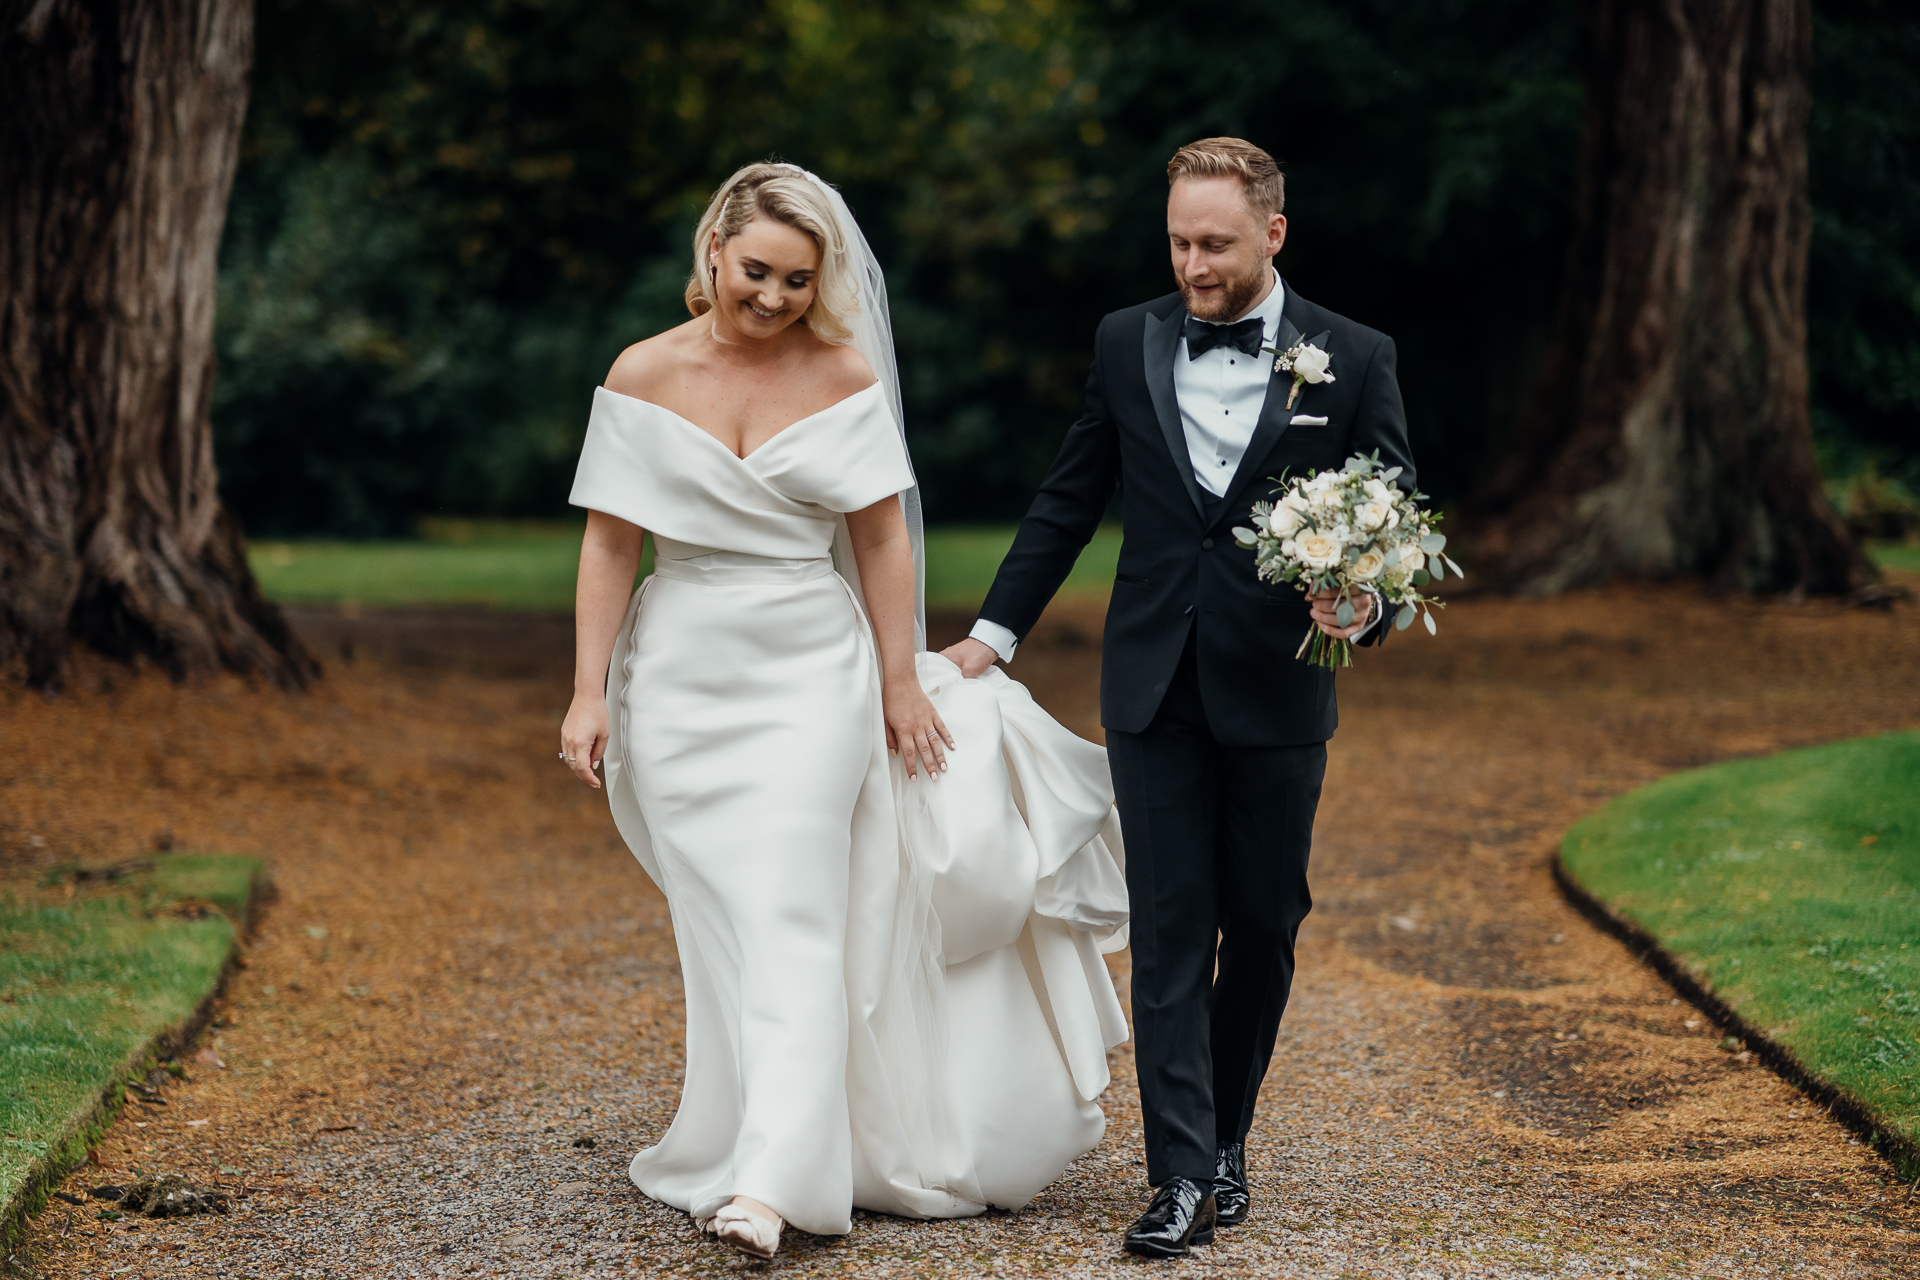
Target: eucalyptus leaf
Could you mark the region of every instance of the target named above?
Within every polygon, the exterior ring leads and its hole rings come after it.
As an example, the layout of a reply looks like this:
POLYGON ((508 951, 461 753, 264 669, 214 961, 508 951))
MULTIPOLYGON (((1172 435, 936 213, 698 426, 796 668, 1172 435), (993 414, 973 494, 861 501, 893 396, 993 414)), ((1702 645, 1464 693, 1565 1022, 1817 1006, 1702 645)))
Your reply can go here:
POLYGON ((1443 557, 1454 576, 1460 578, 1464 578, 1464 572, 1460 568, 1456 562, 1452 561, 1450 557, 1443 557))
POLYGON ((1402 473, 1403 469, 1399 466, 1395 466, 1381 473, 1379 478, 1384 482, 1391 482, 1397 478, 1402 473))
POLYGON ((1444 557, 1436 556, 1429 560, 1432 579, 1439 580, 1445 578, 1445 570, 1442 562, 1444 557))
POLYGON ((1396 630, 1405 630, 1413 621, 1418 611, 1413 604, 1404 604, 1400 608, 1396 616, 1394 624, 1396 630))
POLYGON ((1447 541, 1443 534, 1435 533, 1428 533, 1420 539, 1420 545, 1423 551, 1437 554, 1444 550, 1447 541))
POLYGON ((1430 609, 1422 614, 1422 619, 1426 627, 1430 634, 1437 634, 1437 627, 1430 609))
POLYGON ((1401 558, 1401 549, 1396 546, 1388 549, 1384 557, 1384 566, 1387 570, 1397 566, 1401 558))
POLYGON ((1257 536, 1252 529, 1244 527, 1235 527, 1232 531, 1235 540, 1242 546, 1251 547, 1257 544, 1257 536))
POLYGON ((1339 626, 1344 627, 1352 625, 1355 613, 1352 603, 1342 599, 1336 611, 1336 620, 1339 626))
POLYGON ((1418 569, 1411 575, 1410 580, 1415 587, 1423 587, 1431 581, 1431 576, 1426 569, 1418 569))

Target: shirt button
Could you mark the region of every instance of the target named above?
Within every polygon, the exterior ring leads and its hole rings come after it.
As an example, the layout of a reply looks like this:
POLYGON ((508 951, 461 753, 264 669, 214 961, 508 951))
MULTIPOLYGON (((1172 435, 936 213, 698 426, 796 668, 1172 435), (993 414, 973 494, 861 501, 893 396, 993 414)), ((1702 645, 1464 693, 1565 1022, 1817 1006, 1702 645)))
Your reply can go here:
POLYGON ((1214 540, 1210 538, 1204 538, 1200 544, 1203 551, 1210 551, 1214 546, 1214 540))

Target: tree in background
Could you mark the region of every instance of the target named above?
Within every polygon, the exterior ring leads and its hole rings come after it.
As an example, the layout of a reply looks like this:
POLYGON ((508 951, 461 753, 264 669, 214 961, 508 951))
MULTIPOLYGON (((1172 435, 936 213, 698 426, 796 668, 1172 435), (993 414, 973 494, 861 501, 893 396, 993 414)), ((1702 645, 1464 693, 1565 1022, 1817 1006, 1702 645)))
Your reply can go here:
POLYGON ((1588 93, 1576 223, 1559 315, 1524 434, 1490 481, 1484 500, 1493 513, 1476 547, 1521 589, 1554 591, 1619 575, 1699 575, 1725 590, 1848 592, 1877 574, 1827 501, 1817 465, 1809 411, 1807 271, 1811 230, 1807 169, 1812 23, 1808 0, 1589 0, 1585 10, 1588 93))
POLYGON ((1820 0, 1815 9, 1814 99, 1809 143, 1813 228, 1809 283, 1810 337, 1814 430, 1830 485, 1856 534, 1895 539, 1920 533, 1920 74, 1920 25, 1908 0, 1820 0))
MULTIPOLYGON (((1163 239, 1164 161, 1179 143, 1233 133, 1267 144, 1288 165, 1290 236, 1279 266, 1299 291, 1395 336, 1423 487, 1452 503, 1513 446, 1549 337, 1573 217, 1583 104, 1577 7, 1526 0, 1335 0, 1311 6, 1220 0, 1201 9, 1167 0, 464 0, 261 0, 256 86, 222 259, 215 417, 224 491, 255 533, 403 534, 418 514, 559 515, 594 385, 622 346, 682 320, 687 235, 710 189, 738 164, 775 155, 806 164, 843 188, 889 272, 910 434, 931 516, 950 521, 1017 517, 1075 414, 1099 315, 1170 289, 1163 239), (1235 33, 1226 64, 1218 31, 1235 33)), ((1832 475, 1879 472, 1920 487, 1920 103, 1920 31, 1905 0, 1818 0, 1813 131, 1813 275, 1808 283, 1815 427, 1832 475)))
POLYGON ((33 684, 57 684, 75 639, 120 658, 154 660, 177 675, 226 667, 300 685, 317 669, 250 576, 242 531, 217 494, 210 419, 217 250, 245 112, 253 15, 249 0, 0 0, 0 433, 0 664, 22 663, 33 684))
POLYGON ((1171 289, 1164 239, 1165 160, 1182 141, 1228 131, 1268 142, 1290 163, 1295 233, 1282 267, 1303 291, 1396 334, 1419 406, 1423 469, 1459 490, 1474 475, 1488 418, 1512 418, 1511 363, 1528 359, 1565 229, 1579 111, 1571 16, 1529 0, 1352 0, 1329 9, 1224 0, 1198 25, 1190 5, 1065 0, 826 0, 805 4, 725 0, 693 7, 665 0, 263 0, 255 98, 223 261, 218 421, 226 489, 256 532, 399 533, 420 513, 548 515, 561 512, 592 388, 622 346, 684 319, 685 237, 712 187, 737 164, 774 155, 807 164, 844 189, 889 272, 913 448, 932 515, 943 520, 1017 517, 1075 414, 1099 316, 1171 289), (1220 25, 1244 52, 1231 77, 1218 74, 1220 25), (1459 329, 1477 334, 1472 369, 1448 350, 1459 329))

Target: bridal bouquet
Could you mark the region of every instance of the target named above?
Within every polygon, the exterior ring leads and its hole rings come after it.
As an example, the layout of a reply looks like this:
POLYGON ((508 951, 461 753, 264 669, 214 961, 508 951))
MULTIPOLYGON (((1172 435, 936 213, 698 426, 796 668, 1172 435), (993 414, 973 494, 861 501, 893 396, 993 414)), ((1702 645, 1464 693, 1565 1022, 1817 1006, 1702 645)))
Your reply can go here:
MULTIPOLYGON (((1238 543, 1255 551, 1257 575, 1264 581, 1294 583, 1304 594, 1338 591, 1337 622, 1350 627, 1356 614, 1353 599, 1358 592, 1376 595, 1385 607, 1397 605, 1393 625, 1403 631, 1419 615, 1430 633, 1437 630, 1432 611, 1442 603, 1422 594, 1423 587, 1449 573, 1463 578, 1461 568, 1444 554, 1446 538, 1433 529, 1441 517, 1416 505, 1425 494, 1404 492, 1391 484, 1402 468, 1381 469, 1377 452, 1372 457, 1352 456, 1343 468, 1293 480, 1277 503, 1259 502, 1251 509, 1255 527, 1232 530, 1238 543)), ((1295 656, 1329 668, 1351 665, 1351 642, 1329 636, 1312 626, 1295 656)))

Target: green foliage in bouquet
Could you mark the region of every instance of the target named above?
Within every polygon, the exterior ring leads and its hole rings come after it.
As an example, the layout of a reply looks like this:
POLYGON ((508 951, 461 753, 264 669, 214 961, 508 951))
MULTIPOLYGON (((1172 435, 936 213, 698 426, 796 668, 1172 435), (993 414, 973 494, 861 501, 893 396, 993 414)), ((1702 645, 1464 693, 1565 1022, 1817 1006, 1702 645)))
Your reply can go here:
MULTIPOLYGON (((1359 591, 1377 596, 1384 606, 1395 606, 1392 625, 1403 631, 1419 616, 1430 633, 1436 632, 1432 609, 1444 606, 1422 590, 1448 573, 1463 578, 1462 569, 1444 554, 1447 538, 1435 530, 1441 516, 1418 505, 1427 495, 1395 486, 1401 467, 1382 468, 1378 453, 1351 456, 1340 471, 1328 470, 1290 482, 1278 502, 1259 502, 1251 509, 1255 527, 1235 527, 1236 542, 1255 551, 1256 574, 1264 581, 1292 583, 1306 595, 1337 592, 1336 620, 1341 627, 1351 626, 1357 614, 1353 598, 1359 591)), ((1316 626, 1310 628, 1296 656, 1325 667, 1351 666, 1351 641, 1328 636, 1316 626)))

